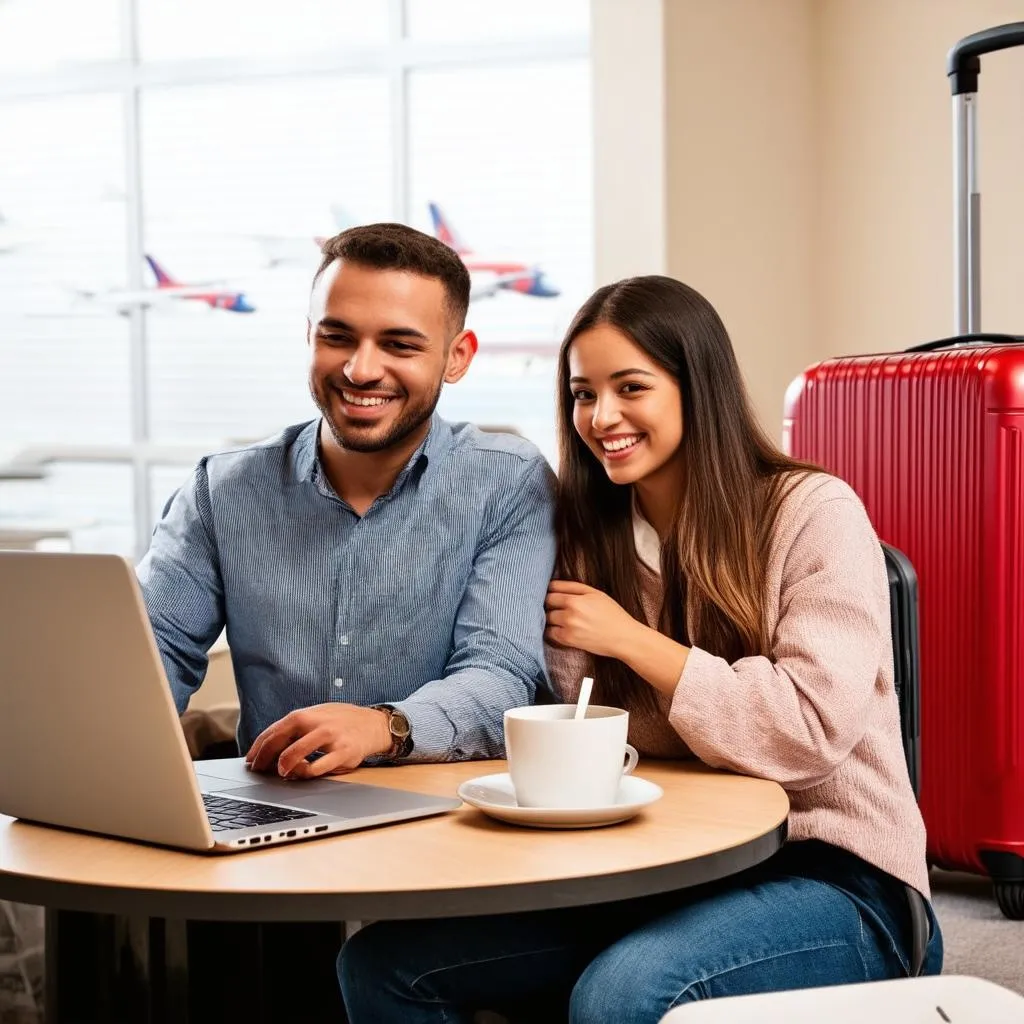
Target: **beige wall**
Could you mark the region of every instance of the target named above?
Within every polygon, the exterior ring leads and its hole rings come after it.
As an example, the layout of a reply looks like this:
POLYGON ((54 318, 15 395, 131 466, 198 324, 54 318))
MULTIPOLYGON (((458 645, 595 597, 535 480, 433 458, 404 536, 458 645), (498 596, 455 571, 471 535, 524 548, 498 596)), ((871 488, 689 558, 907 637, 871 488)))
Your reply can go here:
POLYGON ((594 125, 594 187, 597 200, 595 227, 596 281, 601 284, 637 274, 666 273, 665 93, 664 0, 591 0, 594 125))
MULTIPOLYGON (((973 31, 1024 18, 1024 0, 823 0, 821 7, 821 203, 818 246, 823 273, 819 348, 822 354, 893 349, 953 333, 952 102, 945 75, 945 56, 951 44, 973 31)), ((1024 220, 1024 49, 984 56, 978 94, 980 175, 982 196, 982 327, 989 330, 1024 329, 1024 270, 1021 259, 1024 220)))
MULTIPOLYGON (((894 349, 952 332, 952 211, 951 100, 945 74, 945 52, 959 38, 978 29, 1024 18, 1024 0, 628 0, 594 0, 596 162, 614 159, 642 126, 648 153, 659 150, 651 110, 662 116, 664 167, 650 172, 635 158, 596 180, 599 283, 614 277, 631 245, 642 269, 662 241, 648 223, 659 202, 665 211, 665 270, 698 288, 715 304, 729 329, 760 416, 777 438, 786 384, 809 362, 838 353, 894 349), (644 213, 641 225, 609 219, 608 201, 621 208, 627 188, 644 213), (646 30, 623 46, 622 11, 641 9, 646 30), (661 18, 664 68, 650 66, 651 21, 661 18), (633 119, 623 116, 623 97, 639 106, 633 119)), ((983 196, 983 328, 994 330, 1024 329, 1024 50, 985 57, 979 90, 981 183, 983 196)))
POLYGON ((667 0, 665 25, 668 186, 668 272, 701 291, 717 308, 728 328, 762 421, 778 437, 780 400, 788 381, 814 357, 816 290, 813 286, 816 173, 814 0, 667 0))

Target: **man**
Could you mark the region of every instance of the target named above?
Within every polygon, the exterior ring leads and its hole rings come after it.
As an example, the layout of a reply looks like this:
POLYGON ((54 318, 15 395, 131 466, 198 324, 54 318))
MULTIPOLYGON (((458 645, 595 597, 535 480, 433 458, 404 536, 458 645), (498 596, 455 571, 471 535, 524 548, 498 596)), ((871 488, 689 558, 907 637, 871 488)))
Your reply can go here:
POLYGON ((205 457, 163 516, 137 572, 178 711, 182 714, 205 673, 208 648, 226 624, 240 700, 239 746, 253 769, 295 778, 353 769, 368 760, 439 761, 501 756, 504 709, 531 702, 543 674, 544 597, 554 561, 552 471, 534 445, 520 438, 447 423, 434 413, 442 387, 464 377, 476 352, 477 338, 464 327, 470 284, 468 271, 449 246, 403 225, 380 224, 349 229, 326 242, 312 289, 307 329, 310 389, 321 418, 287 428, 270 441, 205 457))

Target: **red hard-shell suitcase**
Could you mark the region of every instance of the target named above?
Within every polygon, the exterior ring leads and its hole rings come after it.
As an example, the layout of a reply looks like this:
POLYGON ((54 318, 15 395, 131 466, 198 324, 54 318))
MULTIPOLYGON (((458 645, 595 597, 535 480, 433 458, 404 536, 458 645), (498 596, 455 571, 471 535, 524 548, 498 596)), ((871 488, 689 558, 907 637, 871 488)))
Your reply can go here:
POLYGON ((956 131, 956 337, 918 345, 903 352, 835 358, 812 366, 792 383, 786 395, 783 436, 786 451, 824 466, 851 484, 864 502, 881 539, 905 553, 918 576, 920 641, 920 803, 927 827, 929 855, 934 864, 991 874, 1000 908, 1007 917, 1024 920, 1024 337, 980 334, 979 197, 976 184, 974 127, 980 54, 1024 44, 1024 22, 968 36, 950 51, 948 71, 953 90, 956 131))

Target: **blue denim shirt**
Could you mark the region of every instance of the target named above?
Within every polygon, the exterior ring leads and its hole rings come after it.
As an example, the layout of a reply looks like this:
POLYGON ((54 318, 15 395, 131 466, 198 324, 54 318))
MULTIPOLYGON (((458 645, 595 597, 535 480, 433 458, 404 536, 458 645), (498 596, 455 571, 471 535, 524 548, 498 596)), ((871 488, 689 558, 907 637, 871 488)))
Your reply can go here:
POLYGON ((404 712, 412 723, 412 762, 503 756, 503 711, 533 701, 537 684, 546 684, 543 601, 554 563, 553 472, 535 445, 516 436, 483 432, 468 424, 450 424, 434 415, 428 436, 390 488, 360 517, 336 495, 321 468, 318 453, 319 420, 289 428, 267 442, 205 457, 165 511, 137 573, 178 712, 182 713, 206 673, 208 648, 226 625, 241 708, 238 738, 243 753, 263 729, 294 709, 332 701, 366 705, 389 702, 404 712))

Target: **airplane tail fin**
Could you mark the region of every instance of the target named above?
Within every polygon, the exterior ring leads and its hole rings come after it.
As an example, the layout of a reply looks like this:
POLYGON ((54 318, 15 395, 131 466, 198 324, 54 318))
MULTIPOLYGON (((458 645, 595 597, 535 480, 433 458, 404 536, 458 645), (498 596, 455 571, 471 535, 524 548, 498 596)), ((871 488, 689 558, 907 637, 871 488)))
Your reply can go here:
POLYGON ((150 254, 145 254, 145 258, 151 269, 160 288, 171 287, 179 283, 169 275, 161 265, 150 254))
POLYGON ((461 255, 469 254, 470 250, 464 245, 448 222, 438 204, 431 201, 428 205, 433 225, 435 237, 442 241, 461 255))

